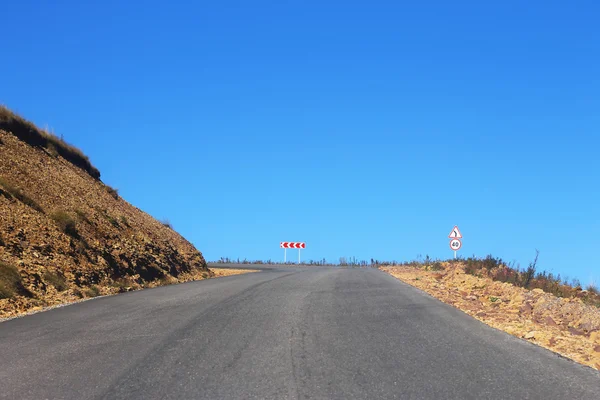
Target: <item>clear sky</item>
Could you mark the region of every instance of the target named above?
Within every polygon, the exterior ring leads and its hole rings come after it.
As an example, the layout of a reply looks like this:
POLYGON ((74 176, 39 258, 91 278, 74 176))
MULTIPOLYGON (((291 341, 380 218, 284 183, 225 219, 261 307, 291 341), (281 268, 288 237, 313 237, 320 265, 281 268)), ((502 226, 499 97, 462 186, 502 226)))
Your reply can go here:
POLYGON ((105 182, 117 188, 125 199, 158 218, 166 218, 211 261, 222 256, 281 260, 280 241, 307 241, 304 258, 336 260, 345 257, 409 260, 418 255, 451 258, 447 235, 456 223, 465 237, 460 255, 494 255, 526 265, 540 249, 540 268, 587 281, 600 279, 600 33, 600 6, 594 1, 384 1, 197 1, 99 1, 6 1, 2 6, 2 48, 0 101, 40 125, 49 127, 89 155, 105 182))

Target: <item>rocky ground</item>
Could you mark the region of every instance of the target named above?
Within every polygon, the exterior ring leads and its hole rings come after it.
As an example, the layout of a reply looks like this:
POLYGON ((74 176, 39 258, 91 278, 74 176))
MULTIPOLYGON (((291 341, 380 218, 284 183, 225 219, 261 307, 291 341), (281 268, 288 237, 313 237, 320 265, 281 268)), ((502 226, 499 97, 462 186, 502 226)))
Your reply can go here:
POLYGON ((539 289, 528 290, 505 283, 497 282, 492 279, 465 274, 461 265, 451 265, 443 263, 440 271, 431 271, 427 266, 418 268, 412 266, 390 267, 381 267, 382 270, 407 283, 418 288, 482 321, 488 325, 537 344, 578 362, 600 370, 600 308, 585 304, 578 298, 570 299, 560 298, 539 289))
POLYGON ((160 222, 119 197, 116 191, 69 162, 51 149, 26 144, 9 132, 0 130, 0 318, 12 316, 53 305, 85 298, 165 284, 206 278, 212 276, 201 253, 168 225, 160 222))

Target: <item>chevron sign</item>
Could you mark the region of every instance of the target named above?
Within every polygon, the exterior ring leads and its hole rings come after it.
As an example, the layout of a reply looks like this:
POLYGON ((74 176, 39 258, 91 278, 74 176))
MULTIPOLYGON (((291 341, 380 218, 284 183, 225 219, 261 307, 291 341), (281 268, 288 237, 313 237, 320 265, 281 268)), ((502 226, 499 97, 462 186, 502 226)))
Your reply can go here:
POLYGON ((306 243, 302 242, 280 242, 280 247, 283 248, 288 248, 305 249, 306 247, 306 243))

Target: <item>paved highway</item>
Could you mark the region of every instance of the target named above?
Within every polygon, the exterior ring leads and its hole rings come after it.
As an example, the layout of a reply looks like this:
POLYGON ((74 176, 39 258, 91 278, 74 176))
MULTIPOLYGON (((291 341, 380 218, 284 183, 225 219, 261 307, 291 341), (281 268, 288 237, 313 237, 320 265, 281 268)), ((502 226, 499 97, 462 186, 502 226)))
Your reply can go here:
POLYGON ((304 267, 276 267, 255 273, 158 288, 101 298, 0 323, 0 398, 13 399, 424 399, 600 399, 600 374, 531 344, 493 329, 378 270, 304 267))

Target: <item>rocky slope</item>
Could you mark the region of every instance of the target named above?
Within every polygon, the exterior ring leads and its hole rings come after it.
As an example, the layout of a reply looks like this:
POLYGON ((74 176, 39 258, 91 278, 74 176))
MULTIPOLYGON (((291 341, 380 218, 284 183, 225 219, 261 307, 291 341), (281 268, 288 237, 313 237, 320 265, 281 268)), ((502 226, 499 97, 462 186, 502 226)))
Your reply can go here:
POLYGON ((465 273, 462 264, 439 263, 438 270, 432 271, 429 266, 416 267, 412 266, 382 267, 380 269, 415 287, 419 288, 491 326, 542 346, 581 363, 600 370, 600 308, 590 305, 584 304, 580 298, 559 298, 538 288, 529 290, 485 277, 477 277, 465 273))
MULTIPOLYGON (((2 108, 0 115, 0 318, 82 298, 164 284, 204 278, 211 274, 201 253, 176 232, 120 198, 116 191, 99 181, 99 172, 92 167, 78 166, 67 159, 71 153, 61 151, 62 142, 57 137, 41 136, 52 139, 43 145, 7 130, 24 126, 13 121, 7 122, 8 109, 2 108)), ((25 133, 49 135, 28 123, 25 133)), ((74 148, 65 143, 65 148, 72 152, 74 148)))

